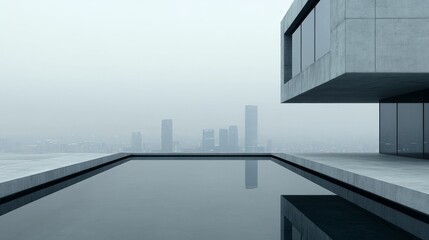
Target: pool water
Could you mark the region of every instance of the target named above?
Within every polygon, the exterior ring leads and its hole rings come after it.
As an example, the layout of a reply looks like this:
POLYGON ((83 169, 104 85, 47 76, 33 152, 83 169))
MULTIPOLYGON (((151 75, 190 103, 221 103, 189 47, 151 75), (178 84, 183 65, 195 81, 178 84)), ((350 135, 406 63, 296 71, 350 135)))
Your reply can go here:
POLYGON ((336 195, 331 192, 270 160, 147 160, 137 159, 123 162, 114 167, 30 202, 0 216, 0 239, 148 239, 152 240, 163 239, 281 239, 282 229, 282 195, 300 196, 327 195, 336 195))

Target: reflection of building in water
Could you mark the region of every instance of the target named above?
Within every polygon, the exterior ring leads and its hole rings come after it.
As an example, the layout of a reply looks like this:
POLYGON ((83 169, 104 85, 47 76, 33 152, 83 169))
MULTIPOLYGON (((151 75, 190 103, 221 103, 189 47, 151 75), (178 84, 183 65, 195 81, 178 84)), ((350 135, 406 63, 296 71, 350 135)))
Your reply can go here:
POLYGON ((302 240, 311 239, 345 239, 349 240, 360 239, 420 239, 390 223, 338 196, 334 195, 319 195, 307 196, 287 195, 281 197, 282 221, 281 239, 284 240, 288 239, 293 240, 298 239, 302 240))
POLYGON ((253 189, 257 188, 258 184, 258 160, 245 160, 245 183, 246 189, 253 189))

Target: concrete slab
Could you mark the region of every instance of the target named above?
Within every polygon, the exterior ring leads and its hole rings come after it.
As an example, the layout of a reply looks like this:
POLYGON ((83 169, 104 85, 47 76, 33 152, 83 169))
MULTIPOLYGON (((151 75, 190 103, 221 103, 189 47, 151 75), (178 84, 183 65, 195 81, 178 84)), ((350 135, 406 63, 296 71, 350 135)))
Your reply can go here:
POLYGON ((272 154, 277 157, 330 177, 384 198, 403 205, 425 214, 429 214, 429 160, 410 158, 390 155, 376 154, 345 154, 341 153, 335 154, 272 154))
MULTIPOLYGON (((429 53, 429 12, 425 10, 429 7, 429 1, 425 0, 330 0, 330 56, 331 60, 320 64, 319 60, 305 68, 299 73, 293 76, 289 73, 292 67, 289 60, 293 58, 291 54, 292 46, 285 47, 283 44, 282 51, 281 84, 285 86, 288 81, 293 83, 283 87, 281 102, 286 103, 377 103, 382 99, 427 89, 429 85, 428 76, 429 63, 428 59, 429 53), (296 87, 301 80, 303 84, 301 88, 296 87), (326 73, 330 73, 330 77, 326 79, 326 73), (327 68, 321 71, 320 67, 327 68)), ((299 0, 295 0, 283 20, 281 30, 282 44, 286 41, 292 33, 301 23, 317 2, 299 0)))
POLYGON ((129 154, 121 153, 119 154, 62 154, 31 154, 27 155, 5 154, 0 154, 0 198, 14 194, 51 181, 95 167, 124 157, 129 156, 129 154))

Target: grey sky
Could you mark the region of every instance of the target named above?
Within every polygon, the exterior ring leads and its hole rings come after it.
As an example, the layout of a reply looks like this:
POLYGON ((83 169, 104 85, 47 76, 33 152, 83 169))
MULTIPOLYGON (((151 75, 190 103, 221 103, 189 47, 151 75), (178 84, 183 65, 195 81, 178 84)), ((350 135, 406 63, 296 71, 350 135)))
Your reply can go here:
POLYGON ((218 128, 237 123, 242 133, 244 126, 244 104, 254 104, 259 106, 260 118, 260 139, 262 143, 268 138, 283 141, 310 139, 326 140, 335 139, 366 138, 370 141, 376 141, 378 134, 378 104, 363 105, 279 104, 280 73, 279 24, 292 0, 257 1, 253 0, 220 0, 216 1, 188 0, 162 0, 158 1, 106 0, 9 0, 0 2, 0 135, 10 137, 27 135, 38 136, 77 134, 100 135, 128 134, 132 131, 141 131, 145 139, 159 139, 162 118, 174 118, 175 139, 180 140, 199 140, 202 128, 218 128))

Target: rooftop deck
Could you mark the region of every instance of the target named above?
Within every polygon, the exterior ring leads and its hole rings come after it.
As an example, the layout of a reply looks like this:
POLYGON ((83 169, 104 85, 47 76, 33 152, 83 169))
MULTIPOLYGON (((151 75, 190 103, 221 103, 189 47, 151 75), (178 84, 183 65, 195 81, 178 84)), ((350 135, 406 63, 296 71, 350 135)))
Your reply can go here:
POLYGON ((423 213, 429 215, 429 160, 418 159, 388 155, 372 154, 287 154, 280 153, 274 154, 135 154, 121 153, 108 156, 97 154, 51 155, 41 159, 34 160, 16 159, 0 156, 0 198, 14 194, 74 174, 111 162, 133 156, 144 156, 152 158, 190 158, 195 159, 212 157, 217 158, 242 158, 265 159, 273 157, 285 162, 294 164, 300 167, 307 169, 349 185, 423 213))

